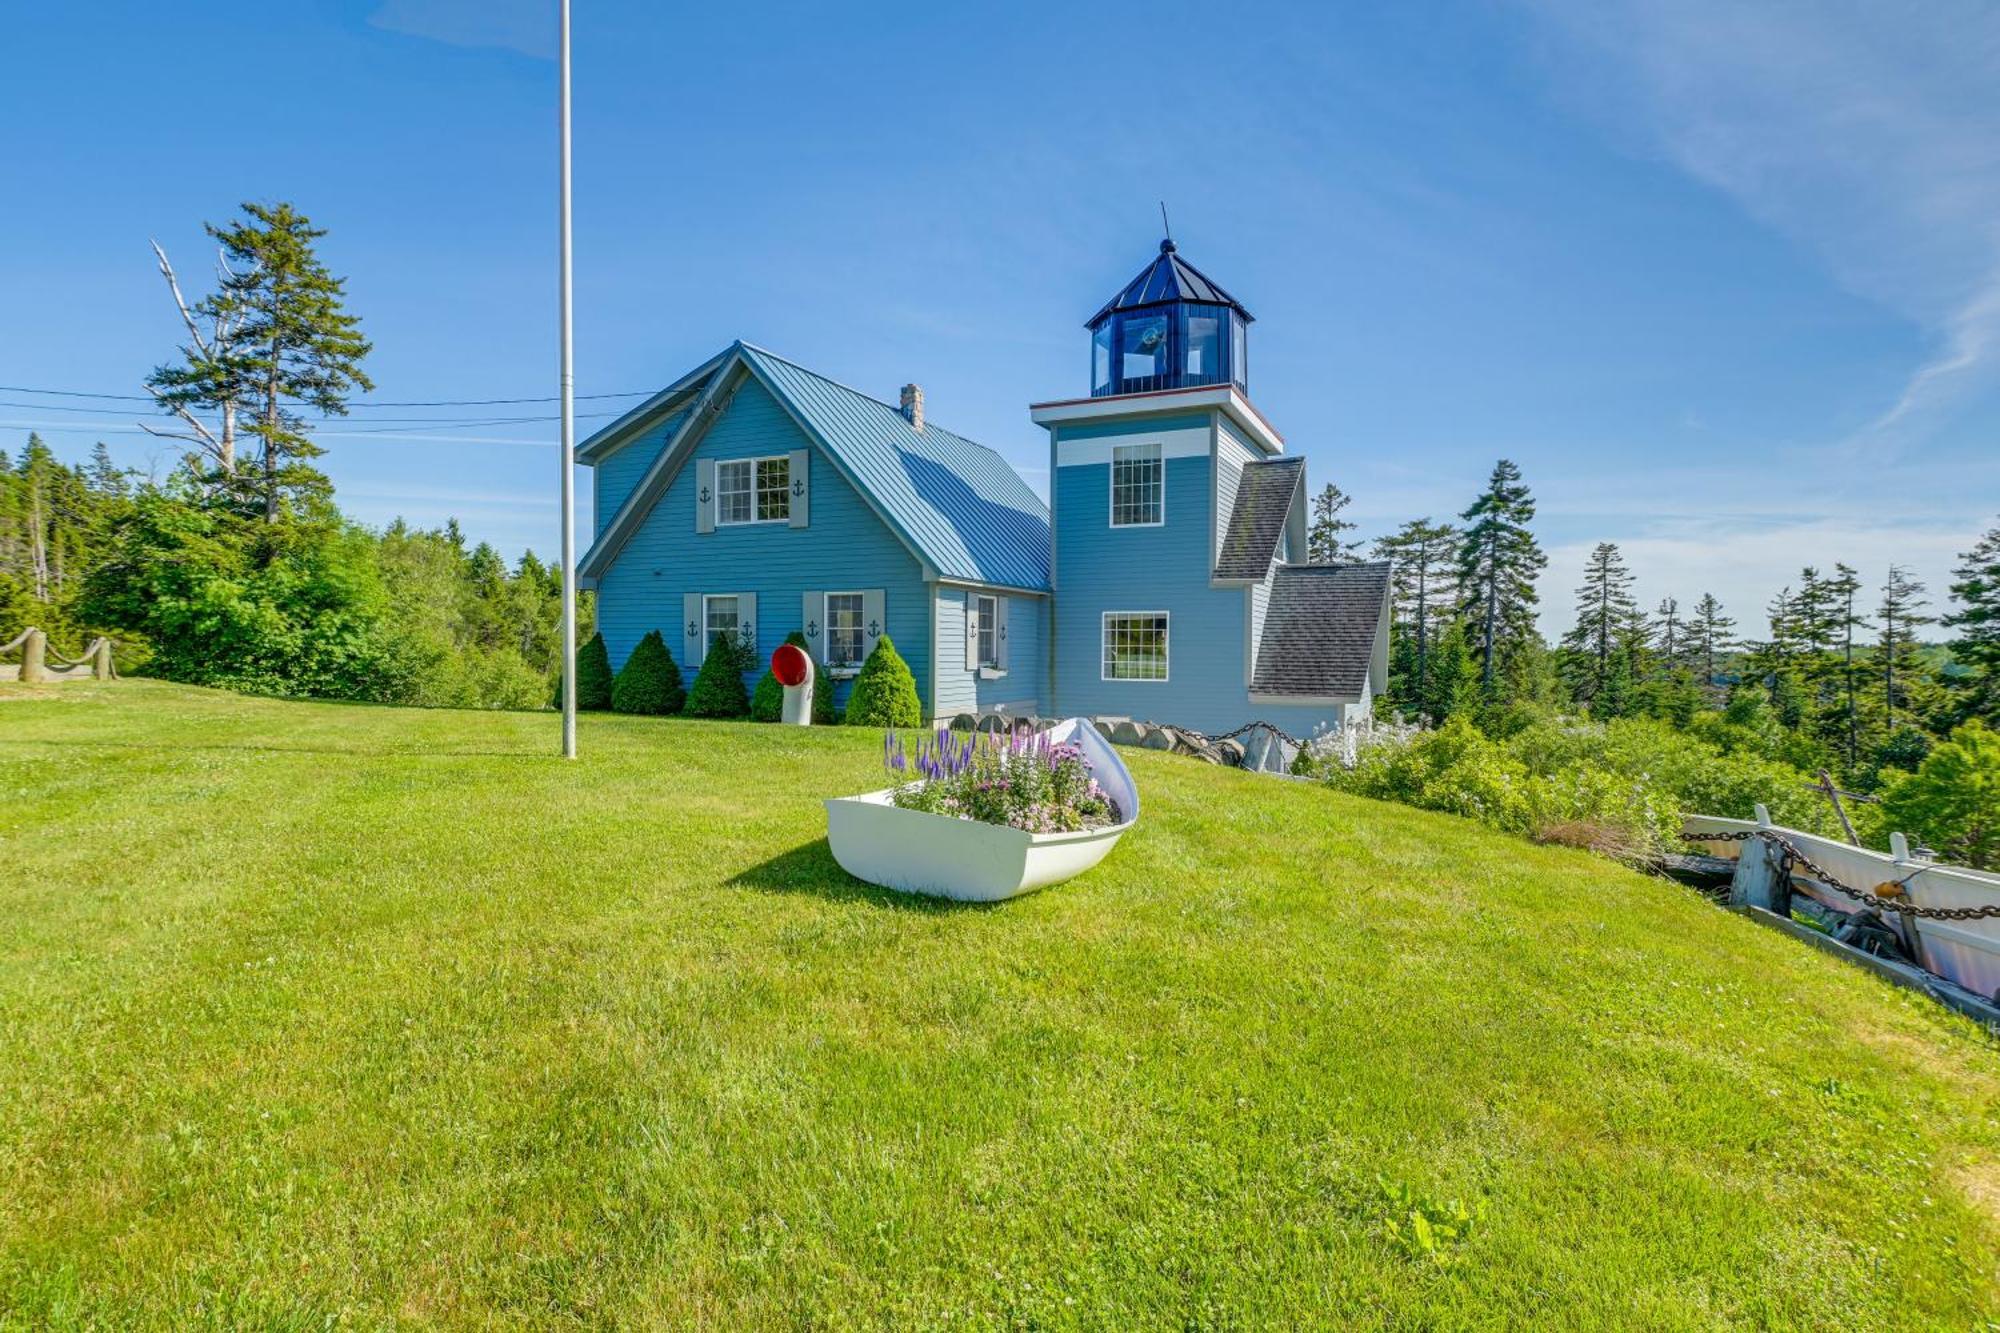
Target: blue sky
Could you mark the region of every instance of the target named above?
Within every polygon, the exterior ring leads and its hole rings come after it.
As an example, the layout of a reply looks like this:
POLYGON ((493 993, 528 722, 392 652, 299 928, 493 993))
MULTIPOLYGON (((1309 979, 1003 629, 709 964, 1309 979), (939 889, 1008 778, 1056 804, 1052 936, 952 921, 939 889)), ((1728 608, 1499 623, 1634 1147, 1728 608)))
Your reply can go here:
MULTIPOLYGON (((1182 252, 1253 309, 1252 394, 1320 481, 1339 481, 1367 535, 1463 508, 1498 455, 1518 460, 1540 499, 1548 629, 1562 628, 1584 551, 1601 539, 1625 546, 1647 600, 1715 591, 1745 622, 1803 563, 1912 564, 1941 600, 1948 567, 2000 511, 2000 16, 1989 5, 1596 0, 1412 5, 669 5, 576 0, 577 335, 580 394, 650 390, 741 336, 889 400, 906 379, 923 383, 932 418, 997 448, 1042 488, 1045 451, 1025 404, 1086 391, 1085 318, 1151 257, 1165 198, 1182 252)), ((209 269, 200 227, 246 199, 289 199, 332 232, 322 246, 377 347, 370 365, 381 401, 545 396, 555 390, 552 4, 502 0, 306 0, 283 5, 59 4, 9 12, 0 54, 0 443, 17 449, 31 426, 72 457, 102 438, 130 465, 165 471, 175 451, 136 431, 137 403, 27 395, 21 387, 131 394, 179 335, 146 242, 157 237, 195 288, 209 269)), ((509 551, 554 548, 554 428, 531 408, 360 409, 322 435, 343 505, 363 521, 459 522, 509 551)))

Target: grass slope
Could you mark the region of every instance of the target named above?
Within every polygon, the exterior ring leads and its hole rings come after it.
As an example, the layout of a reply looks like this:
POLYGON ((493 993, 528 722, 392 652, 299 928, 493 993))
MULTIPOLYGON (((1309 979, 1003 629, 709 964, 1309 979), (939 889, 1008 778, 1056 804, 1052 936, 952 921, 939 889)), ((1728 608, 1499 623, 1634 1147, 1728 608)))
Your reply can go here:
POLYGON ((138 1327, 444 1324, 1159 1326, 1966 1327, 1995 1316, 1999 1057, 1966 1023, 1663 883, 1442 817, 1137 752, 1146 818, 1097 873, 998 909, 950 908, 859 887, 830 862, 818 797, 879 785, 873 732, 585 716, 580 763, 553 759, 554 718, 266 702, 139 682, 0 691, 0 1324, 138 1327), (1488 1196, 1490 1217, 1446 1266, 1405 1255, 1389 1240, 1378 1174, 1434 1198, 1488 1196))

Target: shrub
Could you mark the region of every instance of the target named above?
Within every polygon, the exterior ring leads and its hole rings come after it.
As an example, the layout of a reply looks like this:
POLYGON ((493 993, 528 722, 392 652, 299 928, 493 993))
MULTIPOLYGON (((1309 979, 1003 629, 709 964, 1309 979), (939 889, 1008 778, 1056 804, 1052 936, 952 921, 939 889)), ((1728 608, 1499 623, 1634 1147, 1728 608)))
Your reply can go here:
POLYGON ((1981 869, 2000 869, 2000 735, 1975 720, 1957 728, 1949 740, 1932 748, 1914 773, 1894 777, 1881 797, 1880 811, 1886 824, 1928 844, 1945 860, 1981 869))
POLYGON ((1807 776, 1798 769, 1748 750, 1730 753, 1651 719, 1631 718, 1605 723, 1533 723, 1501 741, 1483 735, 1460 717, 1436 731, 1374 741, 1361 748, 1352 767, 1324 765, 1325 780, 1342 790, 1469 817, 1547 842, 1586 847, 1625 859, 1650 859, 1674 844, 1684 812, 1748 817, 1757 802, 1767 805, 1778 823, 1815 832, 1833 832, 1831 811, 1807 787, 1807 776))
POLYGON ((886 727, 911 727, 921 724, 922 712, 914 678, 906 662, 901 658, 888 634, 883 633, 855 678, 846 710, 846 722, 851 725, 886 727))
POLYGON ((720 719, 743 718, 749 714, 750 703, 743 677, 750 667, 750 651, 738 635, 724 631, 717 633, 687 695, 685 711, 689 716, 720 719))
MULTIPOLYGON (((601 633, 594 633, 577 655, 577 706, 579 710, 605 710, 613 707, 614 680, 607 649, 601 633)), ((678 685, 678 667, 673 672, 678 685)))
MULTIPOLYGON (((751 695, 750 716, 754 721, 775 722, 782 718, 783 688, 767 665, 751 695)), ((835 721, 832 677, 816 663, 814 675, 813 724, 830 725, 835 721)), ((809 646, 802 631, 794 631, 783 641, 809 652, 809 646)))
MULTIPOLYGON (((655 630, 643 637, 617 675, 611 689, 611 708, 620 713, 652 715, 670 714, 679 711, 685 698, 681 674, 659 632, 655 630)), ((579 686, 585 679, 579 666, 579 686)))

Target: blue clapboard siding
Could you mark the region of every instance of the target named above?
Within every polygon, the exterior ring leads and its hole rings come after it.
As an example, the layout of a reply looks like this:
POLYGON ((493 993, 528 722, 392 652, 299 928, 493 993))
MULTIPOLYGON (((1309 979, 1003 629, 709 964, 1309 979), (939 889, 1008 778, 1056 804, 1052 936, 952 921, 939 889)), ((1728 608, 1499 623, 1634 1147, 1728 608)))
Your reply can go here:
POLYGON ((596 533, 602 534, 644 474, 685 420, 686 412, 678 412, 658 425, 647 430, 596 464, 593 470, 593 507, 596 533))
MULTIPOLYGON (((1250 704, 1246 682, 1246 594, 1241 587, 1210 587, 1213 516, 1208 455, 1167 459, 1164 525, 1112 529, 1108 521, 1110 465, 1062 461, 1097 454, 1065 449, 1071 440, 1099 441, 1122 432, 1139 441, 1174 427, 1164 420, 1138 420, 1059 428, 1055 452, 1053 514, 1059 537, 1055 615, 1056 663, 1052 708, 1058 714, 1116 714, 1215 732, 1230 730, 1268 711, 1250 704), (1103 611, 1166 611, 1170 616, 1168 681, 1101 681, 1103 611)), ((1296 735, 1310 733, 1315 721, 1337 721, 1339 706, 1284 709, 1296 735)))
MULTIPOLYGON (((886 628, 915 673, 920 698, 929 699, 931 594, 916 560, 837 471, 831 460, 815 449, 811 466, 810 526, 799 529, 780 524, 721 527, 707 535, 695 532, 696 457, 726 458, 778 454, 810 446, 805 435, 764 388, 753 380, 745 383, 598 583, 598 620, 614 666, 621 665, 644 633, 659 628, 677 659, 681 656, 682 594, 755 593, 758 598, 757 651, 759 668, 789 631, 799 629, 804 591, 884 589, 886 628)), ((842 681, 835 696, 843 703, 849 685, 842 681)))
POLYGON ((992 711, 1005 706, 1011 711, 1041 713, 1046 709, 1046 691, 1042 688, 1047 659, 1042 623, 1047 600, 1039 597, 1015 596, 1009 599, 1008 624, 1009 646, 1009 667, 1005 678, 977 680, 978 705, 982 711, 992 711))
POLYGON ((1044 623, 1047 603, 1045 598, 995 593, 1008 599, 1009 666, 1006 676, 983 680, 965 666, 967 588, 941 585, 936 590, 935 668, 938 693, 936 716, 947 717, 960 713, 995 711, 1005 706, 1012 711, 1041 713, 1047 711, 1047 656, 1044 623))

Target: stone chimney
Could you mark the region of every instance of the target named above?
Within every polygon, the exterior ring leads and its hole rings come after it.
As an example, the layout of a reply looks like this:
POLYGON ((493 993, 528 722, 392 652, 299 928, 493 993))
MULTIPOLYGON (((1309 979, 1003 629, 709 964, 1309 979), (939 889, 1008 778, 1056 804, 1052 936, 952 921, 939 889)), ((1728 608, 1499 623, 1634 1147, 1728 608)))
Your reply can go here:
POLYGON ((909 421, 913 429, 921 431, 924 426, 923 392, 920 386, 914 383, 909 383, 902 386, 900 394, 900 411, 909 421))

